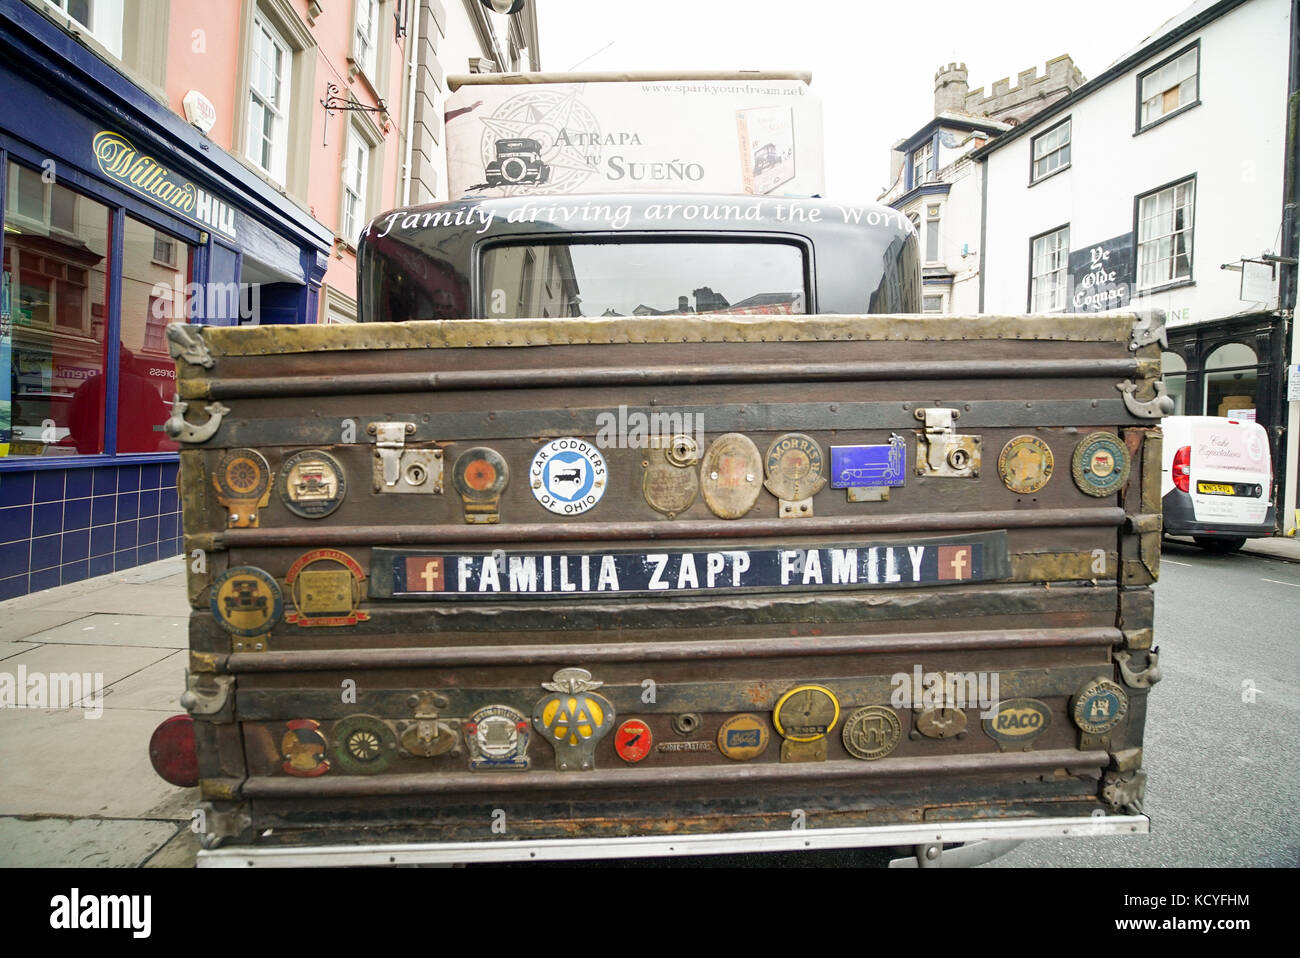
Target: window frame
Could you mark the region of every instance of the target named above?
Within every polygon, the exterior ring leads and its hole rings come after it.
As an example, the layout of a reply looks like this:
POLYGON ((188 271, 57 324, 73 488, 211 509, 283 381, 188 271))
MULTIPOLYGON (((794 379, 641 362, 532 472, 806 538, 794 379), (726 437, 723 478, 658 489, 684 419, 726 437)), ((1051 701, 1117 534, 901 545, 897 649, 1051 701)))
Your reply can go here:
POLYGON ((377 72, 379 63, 378 48, 380 40, 383 5, 381 0, 354 0, 352 24, 352 34, 351 55, 358 71, 370 81, 373 88, 377 82, 377 72), (364 53, 361 47, 363 38, 361 18, 362 11, 373 12, 364 39, 368 46, 364 53))
MULTIPOLYGON (((1031 236, 1029 240, 1029 259, 1027 305, 1026 312, 1031 314, 1040 313, 1066 313, 1070 304, 1069 281, 1070 277, 1069 264, 1071 223, 1068 221, 1055 227, 1031 236), (1060 307, 1035 309, 1036 281, 1039 275, 1035 273, 1035 245, 1038 241, 1066 231, 1065 242, 1063 248, 1063 261, 1058 270, 1063 273, 1061 286, 1062 300, 1060 307)), ((1044 272, 1043 276, 1050 275, 1044 272)))
POLYGON ((930 176, 933 153, 933 143, 931 139, 927 139, 924 143, 915 148, 912 152, 911 163, 913 185, 914 189, 931 181, 930 176), (921 170, 919 179, 916 172, 919 163, 921 170))
MULTIPOLYGON (((258 89, 254 77, 255 71, 250 68, 245 90, 244 157, 280 186, 284 186, 287 180, 291 111, 293 100, 292 80, 295 50, 260 9, 254 11, 252 40, 248 52, 250 64, 258 55, 259 30, 264 32, 277 52, 281 54, 280 72, 275 78, 279 86, 280 102, 272 107, 268 96, 258 89), (249 124, 252 118, 254 101, 258 101, 261 110, 271 112, 275 120, 269 165, 262 163, 261 155, 266 133, 259 132, 256 139, 258 156, 253 155, 254 140, 249 136, 249 124)), ((265 122, 265 111, 263 117, 263 130, 265 122)))
POLYGON ((1072 147, 1073 143, 1072 114, 1066 117, 1045 130, 1038 135, 1031 138, 1029 151, 1030 167, 1029 186, 1035 185, 1070 168, 1072 164, 1072 147), (1064 149, 1069 149, 1071 158, 1047 173, 1036 175, 1036 167, 1041 158, 1036 157, 1037 144, 1045 138, 1051 135, 1064 126, 1069 126, 1069 139, 1046 156, 1050 156, 1064 149))
POLYGON ((1195 284, 1195 237, 1197 185, 1197 176, 1195 172, 1135 195, 1133 207, 1133 228, 1134 244, 1133 273, 1131 283, 1131 296, 1135 299, 1172 289, 1195 284), (1192 188, 1192 197, 1189 206, 1191 213, 1191 225, 1189 230, 1191 237, 1188 253, 1188 272, 1186 278, 1174 279, 1149 287, 1141 287, 1140 282, 1142 269, 1141 208, 1142 201, 1170 189, 1189 182, 1192 188))
POLYGON ((1139 135, 1201 104, 1201 39, 1197 39, 1147 69, 1140 72, 1136 75, 1135 104, 1135 121, 1134 136, 1139 135), (1193 76, 1195 80, 1195 93, 1190 101, 1143 124, 1143 84, 1145 79, 1194 50, 1196 55, 1196 64, 1193 76))
POLYGON ((344 243, 352 248, 356 247, 362 227, 367 220, 368 186, 373 148, 355 124, 349 123, 347 127, 341 196, 340 234, 344 243), (355 165, 358 152, 363 164, 360 173, 360 182, 354 191, 352 181, 356 173, 355 165), (355 215, 349 213, 349 200, 354 198, 358 208, 355 215))

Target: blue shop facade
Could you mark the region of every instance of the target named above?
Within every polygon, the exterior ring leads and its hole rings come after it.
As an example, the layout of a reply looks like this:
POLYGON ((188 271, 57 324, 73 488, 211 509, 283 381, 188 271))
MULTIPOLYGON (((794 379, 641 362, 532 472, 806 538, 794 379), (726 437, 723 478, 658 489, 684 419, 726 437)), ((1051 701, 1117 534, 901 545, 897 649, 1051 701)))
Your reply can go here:
POLYGON ((24 4, 2 4, 0 16, 0 207, 3 274, 0 278, 0 600, 178 555, 183 547, 177 488, 178 446, 162 430, 176 387, 165 327, 173 322, 218 325, 313 322, 333 235, 304 211, 76 40, 24 4))

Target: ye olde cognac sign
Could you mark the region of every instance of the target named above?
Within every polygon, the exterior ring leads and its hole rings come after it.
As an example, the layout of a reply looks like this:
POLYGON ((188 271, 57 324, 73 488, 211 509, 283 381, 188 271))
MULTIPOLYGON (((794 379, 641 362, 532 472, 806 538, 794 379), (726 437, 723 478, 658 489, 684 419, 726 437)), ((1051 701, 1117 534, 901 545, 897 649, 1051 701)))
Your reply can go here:
POLYGON ((1095 312, 1125 307, 1130 301, 1130 287, 1133 280, 1134 248, 1133 232, 1071 251, 1069 258, 1070 287, 1068 312, 1095 312))

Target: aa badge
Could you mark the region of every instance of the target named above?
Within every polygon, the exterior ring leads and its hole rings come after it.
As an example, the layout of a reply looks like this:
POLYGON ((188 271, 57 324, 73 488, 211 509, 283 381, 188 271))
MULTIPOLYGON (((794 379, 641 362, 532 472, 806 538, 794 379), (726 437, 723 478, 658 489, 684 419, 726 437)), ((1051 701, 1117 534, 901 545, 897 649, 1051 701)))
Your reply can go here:
POLYGON ((997 711, 992 717, 984 719, 983 724, 986 733, 998 743, 1002 751, 1031 749, 1033 741, 1049 727, 1052 713, 1042 701, 1028 698, 1019 698, 1001 702, 997 711))
POLYGON ((549 441, 536 454, 531 462, 529 480, 533 495, 544 508, 556 514, 570 516, 584 513, 594 507, 603 497, 607 481, 607 471, 604 457, 593 444, 579 438, 567 437, 549 441))
POLYGON ((262 635, 270 631, 281 616, 283 609, 282 593, 275 579, 261 569, 250 566, 240 566, 229 569, 215 580, 211 589, 210 607, 213 615, 226 630, 237 636, 250 637, 262 635))
POLYGON ((895 749, 901 738, 901 722, 893 710, 883 706, 873 705, 856 709, 846 719, 842 732, 842 739, 845 749, 856 758, 869 761, 883 758, 895 749))
POLYGON ((621 724, 615 734, 614 747, 620 758, 629 763, 634 764, 641 761, 649 755, 652 749, 653 737, 651 730, 643 720, 633 719, 621 724))
POLYGON ((1089 496, 1102 497, 1117 493, 1128 480, 1130 471, 1130 458, 1127 447, 1116 435, 1106 432, 1095 432, 1086 436, 1077 444, 1072 459, 1072 476, 1078 488, 1089 496))
POLYGON ((533 709, 533 722, 539 731, 554 747, 558 771, 587 770, 594 768, 594 751, 597 744, 610 730, 616 716, 611 701, 593 692, 604 683, 592 680, 590 671, 579 668, 568 668, 555 671, 552 682, 542 682, 542 687, 555 693, 540 699, 533 709))
POLYGON ((283 462, 277 487, 279 498, 288 510, 303 518, 318 519, 333 513, 342 503, 346 493, 346 483, 342 467, 335 458, 319 450, 306 450, 293 455, 283 462))
POLYGON ((300 719, 287 722, 287 730, 281 741, 282 769, 286 774, 299 777, 314 777, 322 775, 330 770, 330 763, 325 756, 327 745, 324 735, 320 731, 320 722, 308 719, 300 719))
POLYGON ((758 757, 765 751, 769 743, 770 737, 766 723, 757 715, 750 713, 743 713, 729 718, 723 722, 719 730, 717 741, 718 748, 721 753, 732 760, 743 761, 758 757))
POLYGON ((729 433, 716 438, 706 452, 701 465, 701 488, 706 505, 716 515, 726 520, 743 517, 756 503, 762 487, 762 462, 758 449, 748 437, 738 433, 729 433))
POLYGON ((272 474, 265 458, 254 449, 238 448, 226 452, 219 461, 212 477, 218 500, 227 510, 227 528, 258 528, 258 510, 269 503, 272 474))
POLYGON ((1043 488, 1051 477, 1054 465, 1053 455, 1046 443, 1034 436, 1023 435, 1012 438, 1003 448, 998 460, 998 469, 1004 483, 1012 492, 1023 494, 1033 493, 1043 488))
POLYGON ((526 753, 531 732, 528 717, 521 712, 507 706, 495 705, 482 708, 470 714, 464 725, 465 738, 470 754, 470 768, 475 771, 488 770, 498 771, 525 770, 529 769, 529 760, 526 753))
POLYGON ((465 522, 475 524, 498 523, 500 497, 509 481, 509 473, 506 461, 499 453, 489 447, 474 447, 459 456, 452 470, 452 482, 463 502, 465 522))
POLYGON ((319 549, 304 554, 290 568, 286 576, 286 583, 296 611, 286 614, 286 621, 301 627, 324 626, 345 626, 369 619, 369 613, 358 610, 366 574, 360 565, 348 554, 332 549, 319 549))
POLYGON ((347 771, 357 774, 376 774, 385 770, 389 765, 397 747, 396 737, 387 724, 375 716, 359 714, 346 717, 335 724, 332 735, 334 743, 333 754, 339 765, 347 771))
POLYGON ((780 500, 779 516, 783 518, 811 517, 813 513, 812 497, 826 485, 822 450, 810 436, 797 433, 788 433, 777 438, 768 448, 764 462, 766 477, 763 485, 780 500))

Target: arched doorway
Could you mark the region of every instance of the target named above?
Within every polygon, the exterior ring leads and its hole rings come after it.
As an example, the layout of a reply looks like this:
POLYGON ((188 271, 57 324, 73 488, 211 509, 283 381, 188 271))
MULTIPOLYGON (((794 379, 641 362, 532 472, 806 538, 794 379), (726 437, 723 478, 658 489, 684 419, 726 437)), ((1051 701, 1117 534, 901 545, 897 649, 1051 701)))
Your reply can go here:
POLYGON ((1255 420, 1256 416, 1258 377, 1258 358, 1253 348, 1238 342, 1230 342, 1217 347, 1208 357, 1204 366, 1203 406, 1202 413, 1206 415, 1255 420))

